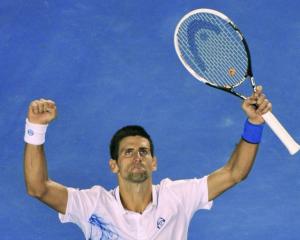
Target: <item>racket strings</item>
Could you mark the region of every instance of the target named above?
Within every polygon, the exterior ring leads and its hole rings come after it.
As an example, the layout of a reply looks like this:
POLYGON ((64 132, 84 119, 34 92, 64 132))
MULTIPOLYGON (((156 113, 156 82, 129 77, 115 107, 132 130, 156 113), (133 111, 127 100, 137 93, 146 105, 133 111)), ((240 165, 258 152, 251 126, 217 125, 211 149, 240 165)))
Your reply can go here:
MULTIPOLYGON (((218 63, 218 67, 221 68, 226 69, 229 61, 230 61, 230 57, 232 57, 232 53, 239 58, 241 54, 241 52, 235 50, 241 50, 238 48, 227 48, 229 47, 224 48, 225 44, 229 44, 223 41, 220 45, 220 39, 218 38, 212 38, 212 44, 210 44, 214 47, 207 48, 203 48, 203 52, 208 56, 212 56, 211 61, 207 63, 209 66, 213 66, 213 64, 218 63), (212 49, 213 51, 211 55, 211 53, 212 49)), ((233 44, 239 43, 233 38, 234 34, 233 36, 228 30, 229 29, 224 27, 224 23, 220 24, 215 20, 217 19, 209 17, 211 15, 207 15, 209 21, 213 22, 213 24, 217 25, 221 28, 221 32, 229 39, 229 43, 235 43, 233 44)), ((221 84, 225 85, 229 84, 230 85, 234 85, 235 83, 232 78, 228 78, 224 80, 224 73, 220 76, 219 76, 221 71, 217 70, 218 71, 211 71, 212 74, 211 79, 220 79, 221 83, 221 84)), ((242 70, 239 65, 235 65, 240 71, 242 70)), ((197 38, 198 44, 201 44, 199 40, 197 38)), ((221 39, 226 41, 226 38, 221 39)), ((233 28, 229 28, 230 31, 233 28)), ((206 59, 210 60, 209 58, 206 59)))
POLYGON ((248 66, 247 55, 246 51, 239 35, 228 22, 212 14, 207 13, 203 14, 195 14, 186 19, 179 28, 177 35, 179 48, 183 59, 197 75, 218 86, 230 87, 239 85, 245 78, 248 66), (198 49, 194 49, 196 45, 198 49))
MULTIPOLYGON (((182 47, 181 49, 186 57, 185 59, 188 64, 188 65, 193 66, 192 69, 197 73, 199 73, 199 71, 201 76, 202 74, 200 73, 205 71, 201 66, 202 64, 195 60, 194 54, 192 53, 188 44, 187 45, 188 39, 185 35, 183 35, 181 36, 183 37, 178 39, 180 44, 182 47)), ((221 85, 225 86, 229 84, 228 83, 218 76, 216 71, 211 71, 207 73, 206 79, 218 79, 218 84, 216 85, 221 85)), ((206 59, 206 65, 212 66, 216 61, 218 59, 215 59, 212 55, 212 58, 210 58, 206 59)), ((209 52, 204 49, 203 48, 203 53, 207 55, 209 52)), ((199 40, 197 39, 196 38, 196 43, 199 44, 199 40)), ((231 84, 234 84, 233 80, 232 82, 231 80, 231 84)))
MULTIPOLYGON (((248 65, 248 61, 245 61, 245 58, 247 58, 247 55, 243 44, 241 44, 241 39, 240 39, 238 34, 237 33, 232 27, 228 28, 225 28, 223 24, 219 26, 223 29, 224 33, 228 38, 231 43, 232 41, 232 43, 234 47, 229 49, 231 50, 226 52, 229 54, 233 51, 235 57, 237 57, 237 62, 242 64, 237 64, 235 65, 240 72, 244 73, 245 67, 246 69, 248 65), (238 36, 238 40, 237 38, 238 36)), ((222 48, 226 50, 228 48, 222 48)), ((228 61, 230 59, 227 57, 228 61)), ((225 54, 225 56, 228 56, 228 55, 225 54)))
MULTIPOLYGON (((206 56, 212 56, 212 62, 209 64, 211 65, 216 62, 219 61, 221 65, 219 66, 223 67, 225 66, 229 59, 230 54, 232 54, 232 50, 236 51, 235 52, 235 56, 240 56, 242 52, 234 50, 239 50, 239 48, 225 48, 223 47, 225 43, 225 41, 221 44, 217 41, 221 39, 215 38, 211 38, 213 48, 203 48, 205 54, 206 52, 206 56), (207 49, 212 50, 217 50, 211 55, 207 55, 211 52, 205 50, 207 49)), ((235 43, 236 45, 236 39, 233 38, 234 34, 228 33, 228 28, 226 29, 223 24, 219 24, 219 22, 217 22, 215 18, 213 18, 209 17, 210 15, 206 15, 208 16, 208 21, 211 21, 214 25, 218 25, 221 29, 225 36, 229 39, 231 43, 235 43)), ((199 38, 194 39, 197 41, 198 47, 201 44, 199 38)), ((194 15, 192 18, 193 20, 197 19, 194 15)), ((229 28, 230 31, 233 28, 229 28)), ((229 82, 233 83, 233 80, 229 82)))

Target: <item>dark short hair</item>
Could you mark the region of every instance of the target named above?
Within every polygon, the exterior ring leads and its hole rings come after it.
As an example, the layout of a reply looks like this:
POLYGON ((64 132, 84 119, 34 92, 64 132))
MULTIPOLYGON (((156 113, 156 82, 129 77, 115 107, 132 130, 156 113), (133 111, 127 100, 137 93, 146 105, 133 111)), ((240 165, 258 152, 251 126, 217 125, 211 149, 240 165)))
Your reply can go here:
POLYGON ((152 156, 154 156, 154 148, 152 140, 150 136, 143 127, 136 125, 128 125, 130 126, 126 126, 118 130, 113 136, 110 143, 110 155, 112 159, 117 160, 118 160, 119 150, 119 145, 122 139, 126 138, 124 137, 135 136, 140 136, 145 138, 149 141, 150 145, 150 151, 152 156))

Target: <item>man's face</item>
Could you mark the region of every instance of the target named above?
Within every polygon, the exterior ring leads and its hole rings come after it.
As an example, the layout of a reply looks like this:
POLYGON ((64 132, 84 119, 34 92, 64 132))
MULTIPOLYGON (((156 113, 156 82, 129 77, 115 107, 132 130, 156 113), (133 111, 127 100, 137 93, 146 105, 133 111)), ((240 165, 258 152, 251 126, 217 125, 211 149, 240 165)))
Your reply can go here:
POLYGON ((149 141, 145 138, 140 136, 129 136, 122 139, 119 145, 118 161, 112 160, 110 164, 113 172, 118 173, 119 178, 130 182, 137 183, 141 183, 145 181, 151 177, 154 170, 156 170, 156 158, 151 155, 150 145, 149 141))

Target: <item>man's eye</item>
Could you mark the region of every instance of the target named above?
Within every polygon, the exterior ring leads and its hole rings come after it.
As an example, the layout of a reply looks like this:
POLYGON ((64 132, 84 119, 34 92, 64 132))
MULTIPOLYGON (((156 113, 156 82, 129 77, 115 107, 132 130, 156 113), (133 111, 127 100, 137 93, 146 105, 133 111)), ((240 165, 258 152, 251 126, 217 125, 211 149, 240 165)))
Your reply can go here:
POLYGON ((140 155, 143 156, 147 156, 149 153, 150 152, 146 149, 142 149, 141 151, 140 149, 140 155))
POLYGON ((132 154, 133 150, 132 149, 129 149, 125 150, 124 154, 127 156, 130 156, 132 154))

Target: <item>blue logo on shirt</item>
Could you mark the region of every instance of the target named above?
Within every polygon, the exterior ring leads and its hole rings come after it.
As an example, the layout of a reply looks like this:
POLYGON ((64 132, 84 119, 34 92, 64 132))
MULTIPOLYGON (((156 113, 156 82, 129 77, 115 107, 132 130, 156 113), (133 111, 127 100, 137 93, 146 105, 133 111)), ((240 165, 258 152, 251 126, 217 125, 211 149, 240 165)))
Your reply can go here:
MULTIPOLYGON (((98 240, 116 240, 120 239, 118 234, 114 229, 114 227, 110 224, 105 222, 104 219, 98 216, 93 214, 90 218, 89 221, 91 224, 100 228, 102 235, 100 239, 98 240)), ((91 234, 92 236, 92 233, 91 234)))
POLYGON ((157 228, 160 229, 162 228, 166 221, 164 218, 160 217, 159 217, 157 221, 157 228))

